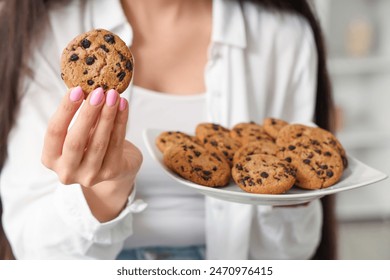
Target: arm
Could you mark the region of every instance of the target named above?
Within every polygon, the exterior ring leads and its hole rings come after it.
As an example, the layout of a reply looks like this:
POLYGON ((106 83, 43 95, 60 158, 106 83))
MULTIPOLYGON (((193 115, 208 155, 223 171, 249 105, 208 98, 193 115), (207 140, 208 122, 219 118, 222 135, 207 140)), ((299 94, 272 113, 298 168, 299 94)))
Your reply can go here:
MULTIPOLYGON (((117 133, 116 141, 97 141, 107 145, 107 150, 102 154, 94 153, 95 160, 90 161, 95 168, 89 171, 80 165, 75 165, 73 157, 67 157, 64 147, 67 137, 76 131, 82 119, 82 109, 89 109, 84 105, 80 111, 79 118, 68 132, 66 124, 81 104, 81 100, 73 102, 67 93, 53 119, 49 122, 47 117, 49 109, 59 103, 49 91, 45 90, 37 83, 31 82, 22 101, 19 118, 10 138, 9 158, 1 176, 2 197, 4 202, 4 221, 5 229, 17 258, 22 259, 83 259, 88 258, 113 259, 120 250, 123 242, 132 232, 132 213, 140 211, 144 206, 134 201, 133 180, 141 159, 138 150, 124 140, 124 128, 127 121, 127 107, 122 111, 118 110, 118 100, 114 106, 119 115, 111 116, 113 136, 117 133), (64 183, 74 183, 67 187, 58 180, 57 174, 45 168, 40 162, 41 146, 44 146, 43 161, 57 171, 64 183), (50 123, 45 144, 43 138, 48 122, 50 123), (61 110, 68 112, 67 117, 61 116, 61 110), (102 162, 100 166, 95 163, 99 157, 102 162), (66 157, 70 165, 63 164, 66 157), (50 141, 59 136, 62 140, 50 141), (95 173, 96 177, 83 175, 95 173), (111 168, 116 168, 115 172, 109 172, 111 168), (105 162, 110 162, 104 170, 105 162), (122 155, 109 158, 116 154, 122 155), (110 156, 105 155, 110 150, 110 156)), ((111 114, 104 110, 105 102, 101 101, 98 114, 102 120, 103 114, 111 114)), ((95 142, 92 137, 88 142, 89 148, 95 142)), ((87 158, 86 151, 81 158, 87 158)), ((95 131, 100 130, 96 125, 95 131)), ((76 139, 82 141, 80 137, 76 139)))

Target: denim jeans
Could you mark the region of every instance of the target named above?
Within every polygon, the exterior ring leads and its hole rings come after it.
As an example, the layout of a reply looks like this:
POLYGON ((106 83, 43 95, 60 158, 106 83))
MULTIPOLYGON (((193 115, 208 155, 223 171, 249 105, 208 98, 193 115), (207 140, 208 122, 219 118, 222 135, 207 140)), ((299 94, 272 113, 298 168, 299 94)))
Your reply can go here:
POLYGON ((205 259, 205 245, 198 245, 200 246, 176 247, 145 247, 133 249, 123 249, 117 257, 118 260, 201 260, 205 259))

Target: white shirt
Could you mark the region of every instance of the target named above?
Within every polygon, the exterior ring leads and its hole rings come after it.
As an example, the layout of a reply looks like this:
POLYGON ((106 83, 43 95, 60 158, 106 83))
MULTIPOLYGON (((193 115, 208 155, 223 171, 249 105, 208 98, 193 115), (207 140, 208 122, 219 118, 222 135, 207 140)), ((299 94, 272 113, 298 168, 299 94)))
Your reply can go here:
MULTIPOLYGON (((115 220, 100 224, 90 212, 79 185, 62 186, 54 173, 42 166, 40 159, 44 136, 49 118, 59 105, 66 88, 60 77, 60 54, 70 40, 80 33, 96 28, 104 28, 116 33, 131 46, 133 32, 124 14, 119 0, 94 0, 78 1, 74 0, 65 7, 57 8, 50 13, 50 24, 38 46, 34 48, 29 64, 34 71, 34 77, 25 77, 22 90, 23 95, 17 120, 9 136, 8 159, 2 171, 0 185, 4 209, 3 220, 5 230, 18 259, 113 259, 122 248, 124 241, 133 233, 133 216, 144 209, 144 204, 134 199, 134 191, 125 208, 115 220)), ((260 123, 266 117, 278 117, 288 121, 307 122, 313 119, 315 99, 317 60, 314 40, 310 27, 306 21, 294 15, 269 12, 246 1, 241 7, 238 1, 222 0, 213 0, 212 35, 205 74, 208 120, 230 127, 239 122, 252 120, 260 123)), ((307 259, 314 253, 320 238, 322 215, 319 201, 314 201, 306 207, 288 208, 274 208, 266 206, 253 206, 227 202, 207 197, 205 202, 207 259, 307 259)), ((130 88, 122 96, 129 97, 130 88)))
POLYGON ((143 155, 143 162, 136 180, 137 192, 135 197, 142 200, 149 205, 145 210, 133 217, 133 235, 126 240, 124 247, 131 248, 149 246, 185 246, 205 244, 205 209, 204 196, 178 183, 165 174, 161 167, 150 155, 143 139, 143 129, 148 128, 159 129, 163 131, 184 131, 193 134, 198 123, 207 121, 206 102, 206 94, 199 94, 188 96, 181 96, 159 93, 134 86, 131 94, 129 124, 126 137, 139 148, 143 155))

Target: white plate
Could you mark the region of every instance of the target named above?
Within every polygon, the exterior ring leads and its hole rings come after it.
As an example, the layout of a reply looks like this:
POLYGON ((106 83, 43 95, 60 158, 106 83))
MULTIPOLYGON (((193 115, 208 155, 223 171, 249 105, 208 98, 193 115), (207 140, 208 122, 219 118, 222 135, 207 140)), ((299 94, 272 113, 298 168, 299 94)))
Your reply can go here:
POLYGON ((284 194, 272 195, 247 193, 242 190, 232 181, 228 186, 220 188, 212 188, 193 183, 175 174, 164 165, 162 153, 158 149, 155 144, 155 138, 163 131, 154 129, 149 129, 144 131, 144 138, 147 148, 151 155, 160 165, 165 171, 167 175, 183 185, 191 188, 205 195, 224 200, 239 203, 259 205, 290 205, 304 203, 328 195, 369 185, 387 178, 387 175, 366 165, 352 157, 348 157, 349 165, 345 171, 340 181, 336 184, 325 189, 315 190, 306 190, 294 187, 284 194))

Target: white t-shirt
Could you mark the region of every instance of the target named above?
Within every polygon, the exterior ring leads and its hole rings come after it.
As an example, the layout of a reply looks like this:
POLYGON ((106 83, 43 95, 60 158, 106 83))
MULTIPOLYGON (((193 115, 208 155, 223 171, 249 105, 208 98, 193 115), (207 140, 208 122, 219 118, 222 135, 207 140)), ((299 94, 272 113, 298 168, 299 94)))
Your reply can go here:
POLYGON ((198 123, 207 121, 206 104, 206 94, 200 94, 188 96, 180 96, 156 92, 135 86, 131 90, 130 113, 129 118, 130 122, 127 133, 127 138, 139 148, 143 155, 143 163, 137 177, 136 183, 137 187, 136 198, 143 200, 148 206, 144 211, 134 216, 133 225, 133 235, 125 241, 125 248, 131 248, 143 246, 181 246, 205 244, 205 210, 204 196, 178 183, 165 174, 163 170, 148 152, 142 136, 145 128, 159 129, 163 131, 183 131, 194 134, 195 128, 198 123))

